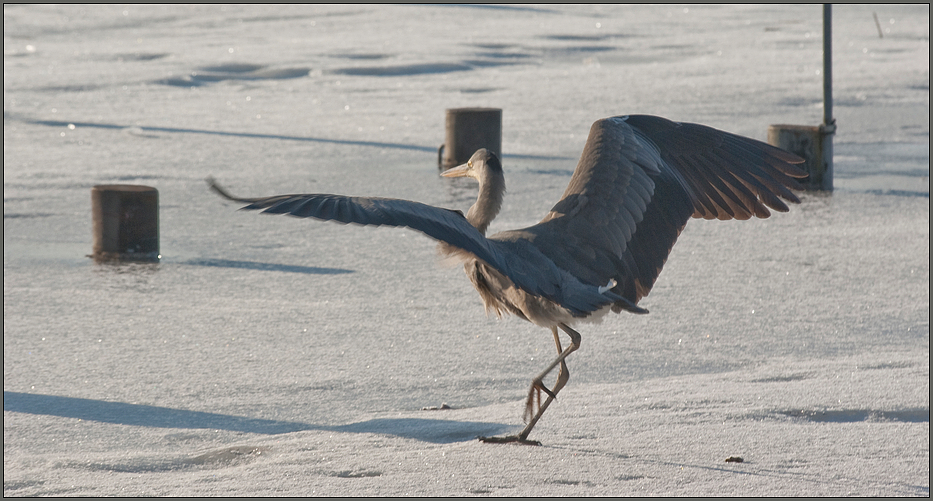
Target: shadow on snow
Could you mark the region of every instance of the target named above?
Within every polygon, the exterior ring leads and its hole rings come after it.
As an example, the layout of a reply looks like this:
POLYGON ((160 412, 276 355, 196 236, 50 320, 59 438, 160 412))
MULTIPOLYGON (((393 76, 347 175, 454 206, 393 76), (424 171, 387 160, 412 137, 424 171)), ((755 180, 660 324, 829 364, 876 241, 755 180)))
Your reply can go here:
POLYGON ((340 274, 353 273, 353 270, 338 268, 330 268, 282 264, 212 258, 203 258, 180 262, 177 264, 213 267, 220 267, 246 269, 265 271, 273 271, 308 274, 340 274))
POLYGON ((481 435, 494 435, 507 431, 509 426, 497 423, 410 418, 378 418, 351 424, 331 426, 296 422, 251 418, 223 414, 177 409, 155 406, 79 398, 4 391, 4 411, 63 417, 106 423, 157 428, 210 429, 271 435, 305 431, 324 431, 346 433, 375 433, 419 440, 434 443, 448 443, 472 440, 481 435))
MULTIPOLYGON (((31 119, 18 117, 4 111, 4 120, 18 120, 25 123, 53 127, 80 127, 119 130, 137 130, 142 133, 141 137, 158 137, 148 133, 158 132, 169 133, 201 134, 232 137, 326 143, 353 146, 360 146, 420 151, 436 154, 439 148, 409 144, 371 141, 346 140, 315 137, 241 132, 230 132, 200 129, 148 126, 134 126, 105 123, 31 119)), ((503 154, 504 159, 549 160, 568 160, 568 157, 547 155, 511 154, 503 154)))

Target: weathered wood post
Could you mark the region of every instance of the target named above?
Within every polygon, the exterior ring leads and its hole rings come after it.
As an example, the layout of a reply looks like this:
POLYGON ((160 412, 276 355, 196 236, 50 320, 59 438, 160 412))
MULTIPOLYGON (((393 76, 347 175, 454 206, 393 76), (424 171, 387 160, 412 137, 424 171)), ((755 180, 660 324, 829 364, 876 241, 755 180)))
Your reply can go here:
POLYGON ((155 188, 138 185, 97 185, 92 188, 91 194, 93 226, 93 257, 97 262, 118 260, 144 262, 158 262, 160 258, 159 246, 158 192, 155 188))
POLYGON ((501 158, 501 130, 502 110, 498 108, 458 108, 446 110, 446 130, 445 143, 439 148, 438 157, 438 169, 446 170, 466 162, 477 149, 485 148, 491 151, 501 158))
POLYGON ((800 167, 809 173, 809 177, 800 181, 807 190, 832 190, 832 179, 831 166, 827 166, 824 161, 824 126, 815 126, 780 124, 768 126, 767 139, 768 143, 800 156, 805 161, 800 167))

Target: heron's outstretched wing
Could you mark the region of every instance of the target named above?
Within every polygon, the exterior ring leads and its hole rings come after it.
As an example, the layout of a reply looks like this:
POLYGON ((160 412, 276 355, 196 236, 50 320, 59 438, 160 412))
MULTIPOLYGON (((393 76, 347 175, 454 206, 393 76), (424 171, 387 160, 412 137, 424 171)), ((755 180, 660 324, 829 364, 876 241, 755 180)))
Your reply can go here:
POLYGON ((283 195, 261 198, 243 198, 232 195, 210 178, 207 182, 215 192, 230 200, 247 204, 242 210, 261 210, 265 213, 280 214, 364 225, 407 227, 423 233, 433 238, 465 251, 488 264, 510 279, 517 286, 532 294, 552 300, 577 314, 587 313, 599 307, 622 299, 614 294, 598 292, 599 288, 594 286, 570 298, 560 290, 561 271, 537 252, 519 243, 489 240, 467 221, 461 212, 400 199, 369 197, 355 197, 327 194, 305 194, 283 195))
POLYGON ((244 198, 234 196, 218 185, 213 179, 209 178, 208 183, 213 190, 229 200, 248 204, 241 210, 260 210, 264 213, 279 214, 333 221, 345 224, 406 227, 419 231, 431 237, 467 251, 495 266, 503 260, 496 248, 468 222, 460 211, 444 209, 417 202, 399 199, 371 197, 356 197, 328 194, 299 194, 283 195, 260 198, 244 198))
POLYGON ((805 177, 805 172, 793 165, 803 161, 796 156, 764 143, 700 125, 674 122, 659 117, 633 115, 600 120, 594 123, 578 166, 562 198, 539 224, 513 233, 523 233, 534 239, 536 246, 559 266, 589 284, 604 283, 608 276, 618 281, 614 292, 635 303, 649 293, 680 232, 691 216, 712 219, 744 219, 769 216, 768 207, 781 212, 789 210, 781 198, 796 203, 800 201, 789 189, 801 189, 795 178, 805 177))
POLYGON ((781 212, 788 212, 788 207, 780 198, 796 203, 800 201, 789 189, 803 189, 796 179, 806 177, 807 173, 795 165, 803 162, 802 158, 766 143, 696 124, 675 122, 658 117, 642 115, 619 117, 635 131, 638 136, 657 150, 665 164, 684 179, 694 207, 693 217, 702 217, 708 219, 748 219, 752 216, 767 218, 771 214, 765 206, 781 212))

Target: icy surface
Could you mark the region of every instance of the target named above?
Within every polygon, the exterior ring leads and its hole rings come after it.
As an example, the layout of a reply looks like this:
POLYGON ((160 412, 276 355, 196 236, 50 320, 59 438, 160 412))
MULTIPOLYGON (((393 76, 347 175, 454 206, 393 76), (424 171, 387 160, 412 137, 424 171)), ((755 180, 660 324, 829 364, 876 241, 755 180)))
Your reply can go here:
POLYGON ((208 191, 203 179, 210 174, 241 196, 313 191, 399 197, 465 210, 475 197, 474 186, 437 177, 436 161, 447 107, 502 107, 504 161, 509 193, 491 232, 533 224, 561 196, 594 119, 640 112, 706 124, 764 140, 769 123, 818 124, 822 118, 821 8, 817 6, 95 6, 4 6, 4 495, 770 495, 929 495, 929 5, 834 7, 835 185, 833 195, 802 194, 802 204, 764 221, 688 223, 652 293, 642 303, 651 315, 614 315, 597 325, 581 324, 582 348, 569 358, 571 382, 531 434, 543 447, 485 445, 473 437, 518 431, 527 383, 555 355, 550 333, 518 319, 489 320, 462 270, 437 266, 433 242, 410 231, 353 227, 240 212, 208 191), (145 184, 159 189, 162 262, 157 265, 97 265, 85 257, 91 250, 90 188, 109 183, 145 184), (452 410, 422 411, 446 402, 452 410))

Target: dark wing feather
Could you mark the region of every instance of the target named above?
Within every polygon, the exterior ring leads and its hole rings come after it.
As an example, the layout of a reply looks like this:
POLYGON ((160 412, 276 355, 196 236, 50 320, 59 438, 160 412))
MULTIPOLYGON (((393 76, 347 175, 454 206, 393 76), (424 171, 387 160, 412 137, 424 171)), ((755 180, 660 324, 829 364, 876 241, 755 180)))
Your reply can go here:
POLYGON ((546 298, 567 308, 575 314, 583 314, 621 298, 597 293, 597 286, 570 296, 560 289, 561 272, 551 261, 523 242, 495 241, 488 239, 469 223, 460 211, 445 209, 407 200, 370 197, 355 197, 327 194, 306 194, 284 195, 261 198, 244 198, 234 196, 221 187, 212 179, 208 179, 211 189, 230 200, 247 204, 241 210, 260 210, 269 214, 280 214, 364 225, 407 227, 423 233, 430 237, 465 251, 486 263, 507 277, 517 286, 534 295, 546 298))
POLYGON ((714 189, 735 202, 728 207, 718 203, 704 204, 694 213, 694 217, 725 219, 746 219, 754 215, 767 218, 770 214, 765 205, 780 212, 787 212, 787 206, 773 195, 779 196, 794 203, 799 203, 797 197, 787 189, 803 189, 795 178, 806 177, 806 173, 794 164, 803 163, 802 159, 779 148, 754 140, 701 125, 675 122, 658 117, 642 115, 620 117, 646 142, 659 151, 662 160, 683 175, 689 176, 692 195, 702 198, 709 197, 714 189))
POLYGON ((499 250, 495 247, 467 221, 460 211, 445 209, 407 200, 371 197, 355 197, 327 194, 303 194, 283 195, 260 198, 244 198, 234 196, 221 187, 212 179, 208 179, 211 189, 230 200, 247 204, 241 210, 259 210, 271 214, 286 214, 291 216, 365 225, 407 227, 421 232, 431 237, 467 251, 495 266, 504 261, 499 250))
POLYGON ((539 224, 522 230, 546 256, 587 284, 602 285, 612 278, 618 282, 612 291, 634 303, 648 294, 681 231, 691 216, 712 219, 747 219, 753 216, 765 218, 770 215, 768 208, 782 212, 789 210, 781 198, 796 203, 800 200, 789 190, 802 188, 795 179, 807 175, 794 165, 803 159, 770 145, 701 125, 673 122, 659 117, 633 115, 600 120, 593 124, 579 164, 562 198, 539 224))

